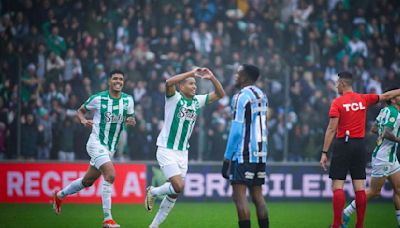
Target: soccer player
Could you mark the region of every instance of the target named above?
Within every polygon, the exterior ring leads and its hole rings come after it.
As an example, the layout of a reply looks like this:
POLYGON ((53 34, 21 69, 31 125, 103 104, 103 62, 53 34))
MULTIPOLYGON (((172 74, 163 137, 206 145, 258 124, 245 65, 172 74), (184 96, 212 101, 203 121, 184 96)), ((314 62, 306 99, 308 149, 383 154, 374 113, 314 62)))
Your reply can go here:
POLYGON ((327 154, 334 137, 336 136, 329 173, 329 176, 332 180, 333 199, 332 200, 334 213, 333 228, 339 228, 342 224, 342 212, 345 202, 345 197, 343 188, 347 173, 350 172, 355 193, 355 202, 357 206, 357 219, 356 228, 364 227, 364 219, 366 207, 366 194, 364 189, 366 176, 365 168, 366 166, 366 151, 364 143, 366 112, 368 107, 375 104, 379 101, 386 101, 396 96, 400 96, 400 89, 389 91, 381 95, 373 94, 361 94, 353 92, 352 87, 352 74, 349 72, 339 72, 336 84, 338 92, 341 96, 333 100, 329 113, 330 120, 325 133, 325 137, 320 162, 321 167, 326 171, 328 159, 327 154))
POLYGON ((117 70, 113 70, 109 75, 108 83, 109 89, 91 96, 77 111, 77 115, 82 125, 89 128, 92 128, 92 132, 88 140, 86 148, 88 153, 91 158, 89 167, 83 178, 78 178, 60 191, 55 191, 53 198, 53 209, 58 216, 61 212, 62 200, 67 196, 78 192, 84 188, 89 187, 102 175, 104 179, 102 183, 102 201, 104 217, 103 227, 121 227, 112 219, 111 208, 111 197, 115 175, 115 170, 111 159, 118 146, 119 138, 124 124, 133 127, 136 123, 134 116, 134 104, 132 96, 126 94, 122 92, 124 81, 124 72, 117 70), (86 119, 85 115, 87 111, 93 111, 94 115, 93 120, 86 119))
MULTIPOLYGON (((386 102, 390 105, 382 109, 376 119, 376 124, 372 129, 373 132, 378 134, 377 144, 372 154, 372 169, 370 186, 366 193, 367 200, 380 195, 381 189, 386 179, 390 181, 394 191, 393 201, 395 206, 397 219, 400 228, 400 165, 396 155, 397 148, 400 141, 400 96, 397 96, 386 102)), ((342 228, 346 228, 350 220, 350 216, 356 208, 356 204, 354 200, 344 209, 343 216, 344 223, 342 228)))
POLYGON ((188 152, 189 146, 188 141, 191 135, 201 107, 212 103, 225 96, 225 93, 220 83, 209 69, 205 68, 196 68, 191 71, 173 76, 166 81, 165 121, 157 140, 158 147, 156 156, 162 172, 169 181, 158 187, 149 186, 146 190, 145 207, 148 211, 152 211, 154 197, 159 196, 165 196, 162 201, 159 210, 149 227, 158 227, 165 219, 174 206, 177 198, 184 188, 184 178, 187 172, 188 166, 188 152), (205 95, 196 95, 196 82, 195 77, 210 80, 215 88, 215 91, 205 95), (175 91, 177 83, 179 86, 179 92, 175 91))
POLYGON ((233 199, 235 203, 239 220, 238 223, 240 228, 246 228, 250 227, 250 212, 246 194, 248 188, 252 199, 256 207, 259 227, 265 228, 269 227, 269 220, 265 202, 262 193, 262 186, 265 182, 266 173, 267 147, 267 116, 268 100, 266 95, 255 84, 259 76, 259 69, 254 65, 243 64, 238 69, 235 80, 235 85, 241 90, 232 98, 232 119, 230 131, 221 172, 223 177, 230 180, 233 191, 233 199))

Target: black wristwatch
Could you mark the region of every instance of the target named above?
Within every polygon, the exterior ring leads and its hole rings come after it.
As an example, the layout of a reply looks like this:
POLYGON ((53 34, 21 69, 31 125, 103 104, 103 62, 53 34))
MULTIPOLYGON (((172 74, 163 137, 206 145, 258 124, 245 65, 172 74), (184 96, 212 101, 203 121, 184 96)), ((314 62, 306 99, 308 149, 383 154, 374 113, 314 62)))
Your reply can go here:
POLYGON ((328 152, 323 150, 320 152, 323 153, 327 155, 328 152))

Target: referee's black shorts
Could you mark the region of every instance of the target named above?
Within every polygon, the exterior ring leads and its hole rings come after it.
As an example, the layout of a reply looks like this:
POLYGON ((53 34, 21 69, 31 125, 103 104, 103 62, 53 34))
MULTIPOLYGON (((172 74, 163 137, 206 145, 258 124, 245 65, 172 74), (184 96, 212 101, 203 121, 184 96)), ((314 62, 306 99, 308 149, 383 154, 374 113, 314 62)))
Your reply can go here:
POLYGON ((365 147, 364 138, 350 138, 347 143, 343 138, 336 138, 334 144, 331 162, 329 174, 329 177, 334 180, 345 180, 349 171, 352 179, 366 179, 366 171, 365 171, 367 159, 367 152, 365 147))

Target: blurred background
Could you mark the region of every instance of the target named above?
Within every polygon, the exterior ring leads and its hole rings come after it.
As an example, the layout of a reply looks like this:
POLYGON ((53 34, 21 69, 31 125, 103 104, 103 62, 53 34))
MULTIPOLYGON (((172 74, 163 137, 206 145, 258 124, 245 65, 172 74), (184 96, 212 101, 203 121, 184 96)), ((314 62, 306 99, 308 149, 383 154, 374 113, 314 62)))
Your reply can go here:
MULTIPOLYGON (((233 77, 238 66, 242 63, 256 64, 261 70, 262 77, 257 83, 268 95, 270 108, 269 113, 269 161, 300 162, 314 162, 319 161, 330 103, 337 95, 335 84, 337 72, 345 70, 353 72, 355 91, 362 93, 381 93, 394 85, 400 86, 400 1, 392 0, 209 0, 109 0, 105 1, 89 0, 1 0, 0 8, 0 160, 88 160, 85 145, 91 130, 81 126, 75 117, 75 110, 91 95, 107 88, 107 74, 113 69, 122 69, 126 74, 124 91, 134 97, 137 127, 124 130, 115 159, 120 161, 155 160, 156 139, 163 123, 165 80, 173 75, 189 70, 194 66, 209 67, 221 82, 228 96, 204 109, 192 135, 189 157, 191 161, 220 161, 223 157, 229 126, 231 97, 234 92, 233 77)), ((199 80, 198 85, 198 94, 207 93, 213 89, 212 84, 199 80)), ((382 106, 375 106, 368 111, 367 126, 371 125, 382 106)), ((367 132, 369 152, 373 149, 375 137, 367 132)))

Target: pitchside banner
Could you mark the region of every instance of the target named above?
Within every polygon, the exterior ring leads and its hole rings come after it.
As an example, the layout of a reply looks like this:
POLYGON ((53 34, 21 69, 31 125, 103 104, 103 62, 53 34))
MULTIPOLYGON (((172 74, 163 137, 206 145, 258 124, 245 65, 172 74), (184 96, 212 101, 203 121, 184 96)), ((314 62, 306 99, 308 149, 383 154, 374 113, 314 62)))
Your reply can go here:
MULTIPOLYGON (((53 191, 67 185, 72 181, 84 175, 88 167, 88 164, 65 163, 14 163, 12 164, 0 164, 0 202, 15 203, 47 203, 51 201, 53 191)), ((145 195, 146 177, 146 165, 140 164, 115 164, 116 176, 112 196, 113 203, 142 203, 145 195)), ((101 203, 101 177, 94 185, 81 191, 77 194, 69 196, 65 201, 67 203, 101 203)))
MULTIPOLYGON (((263 187, 263 194, 270 200, 287 200, 291 201, 296 200, 326 200, 331 199, 332 195, 331 186, 331 181, 326 172, 323 172, 319 166, 299 166, 277 165, 268 165, 266 183, 263 187)), ((185 180, 184 197, 181 197, 180 200, 192 201, 219 201, 230 200, 232 189, 226 180, 221 176, 220 171, 221 166, 217 165, 189 165, 189 170, 185 180)), ((151 180, 152 185, 157 186, 161 184, 165 181, 161 172, 157 166, 149 166, 148 180, 151 180)), ((393 192, 389 183, 386 183, 381 192, 381 198, 378 200, 392 201, 393 192)), ((349 175, 345 183, 344 190, 348 198, 346 199, 354 198, 354 192, 349 175)), ((369 169, 366 174, 369 175, 369 169)), ((367 186, 369 182, 368 176, 367 186)))

